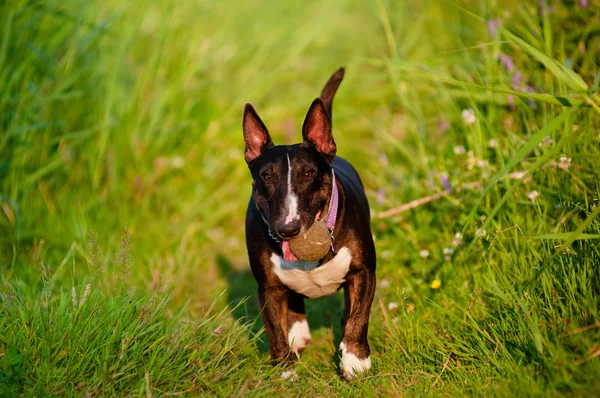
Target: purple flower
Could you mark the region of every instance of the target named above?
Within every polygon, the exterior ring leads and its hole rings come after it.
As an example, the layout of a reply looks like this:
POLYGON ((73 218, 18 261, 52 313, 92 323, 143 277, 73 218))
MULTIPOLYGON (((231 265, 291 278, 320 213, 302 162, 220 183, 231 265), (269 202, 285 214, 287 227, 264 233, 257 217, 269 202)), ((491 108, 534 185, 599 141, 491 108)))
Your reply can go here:
POLYGON ((511 73, 514 71, 514 65, 513 58, 510 56, 503 53, 500 53, 498 57, 498 58, 508 72, 511 73))
POLYGON ((522 74, 520 71, 518 71, 514 74, 511 85, 513 89, 513 90, 517 91, 520 83, 521 82, 522 74))
POLYGON ((515 105, 514 96, 509 94, 507 94, 506 97, 507 100, 510 108, 514 111, 515 109, 515 105))
POLYGON ((384 167, 387 167, 389 163, 389 161, 387 155, 384 153, 380 153, 379 156, 379 160, 384 167))
MULTIPOLYGON (((532 98, 529 98, 528 100, 531 108, 535 110, 536 108, 537 110, 537 105, 532 98)), ((527 85, 525 89, 526 92, 529 93, 535 93, 535 91, 532 86, 527 85)))
POLYGON ((446 173, 442 173, 440 177, 441 181, 442 184, 444 188, 448 193, 452 193, 452 188, 449 181, 448 176, 446 173))
POLYGON ((377 202, 379 205, 383 205, 385 200, 386 192, 387 191, 383 188, 379 188, 379 189, 377 192, 377 197, 376 195, 377 202))
POLYGON ((442 120, 440 121, 439 121, 437 126, 439 131, 442 132, 442 133, 447 131, 449 127, 449 123, 447 121, 443 120, 442 120))
POLYGON ((587 8, 588 2, 587 0, 579 0, 579 3, 582 8, 587 8))
POLYGON ((490 36, 494 37, 494 38, 498 36, 498 28, 502 25, 502 21, 498 18, 493 18, 495 19, 490 19, 488 22, 488 31, 490 35, 490 36))

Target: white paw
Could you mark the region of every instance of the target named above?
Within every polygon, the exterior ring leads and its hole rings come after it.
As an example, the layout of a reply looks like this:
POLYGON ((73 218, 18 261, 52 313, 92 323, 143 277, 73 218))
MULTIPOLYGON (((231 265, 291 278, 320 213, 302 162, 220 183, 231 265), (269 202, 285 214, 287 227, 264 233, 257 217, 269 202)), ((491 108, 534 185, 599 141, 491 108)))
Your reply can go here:
POLYGON ((289 379, 291 381, 295 381, 298 379, 297 374, 295 371, 296 370, 287 370, 281 373, 281 378, 285 379, 289 379))
POLYGON ((371 361, 370 356, 364 359, 360 359, 355 355, 349 352, 346 347, 343 341, 340 345, 340 349, 342 352, 342 358, 340 362, 340 367, 343 374, 345 378, 350 379, 355 378, 369 370, 371 367, 371 361))
POLYGON ((299 355, 299 352, 305 348, 308 344, 311 338, 308 324, 306 320, 299 322, 295 322, 289 330, 288 335, 288 340, 291 351, 297 355, 299 355))

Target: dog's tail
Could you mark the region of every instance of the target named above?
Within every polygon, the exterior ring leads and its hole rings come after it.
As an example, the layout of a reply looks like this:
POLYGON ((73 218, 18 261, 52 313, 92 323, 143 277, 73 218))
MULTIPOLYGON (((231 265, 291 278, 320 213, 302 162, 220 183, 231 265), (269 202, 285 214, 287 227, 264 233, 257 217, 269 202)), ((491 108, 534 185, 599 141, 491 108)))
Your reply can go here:
POLYGON ((321 92, 320 97, 326 109, 327 113, 329 117, 330 123, 332 122, 332 105, 334 97, 339 86, 343 79, 345 71, 344 67, 340 67, 329 79, 325 85, 321 92))

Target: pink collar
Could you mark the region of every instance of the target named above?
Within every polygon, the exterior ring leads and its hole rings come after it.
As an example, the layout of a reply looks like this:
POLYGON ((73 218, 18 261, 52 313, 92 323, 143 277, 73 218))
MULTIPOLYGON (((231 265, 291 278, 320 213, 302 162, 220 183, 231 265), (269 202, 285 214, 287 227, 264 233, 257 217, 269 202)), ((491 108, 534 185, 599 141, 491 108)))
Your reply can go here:
POLYGON ((327 228, 332 232, 335 226, 337 217, 339 201, 339 195, 334 172, 332 168, 332 182, 333 186, 332 191, 332 195, 329 208, 327 217, 324 223, 327 228))

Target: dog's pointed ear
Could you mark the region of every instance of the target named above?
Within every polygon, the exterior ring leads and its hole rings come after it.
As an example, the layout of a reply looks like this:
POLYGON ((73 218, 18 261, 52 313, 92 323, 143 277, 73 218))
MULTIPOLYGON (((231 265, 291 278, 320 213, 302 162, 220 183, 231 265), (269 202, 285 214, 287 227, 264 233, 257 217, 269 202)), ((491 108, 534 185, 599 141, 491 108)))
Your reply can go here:
POLYGON ((332 124, 332 106, 333 100, 339 86, 343 80, 345 71, 344 67, 340 67, 329 79, 322 90, 320 97, 323 103, 332 124))
POLYGON ((305 119, 303 126, 303 139, 305 144, 311 145, 328 160, 331 165, 336 153, 336 145, 332 135, 332 131, 330 119, 324 104, 320 97, 313 101, 305 119))
POLYGON ((252 105, 248 103, 245 107, 243 118, 243 130, 245 145, 245 159, 249 167, 253 164, 253 163, 261 154, 265 150, 273 147, 273 143, 266 127, 260 118, 252 105))

